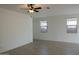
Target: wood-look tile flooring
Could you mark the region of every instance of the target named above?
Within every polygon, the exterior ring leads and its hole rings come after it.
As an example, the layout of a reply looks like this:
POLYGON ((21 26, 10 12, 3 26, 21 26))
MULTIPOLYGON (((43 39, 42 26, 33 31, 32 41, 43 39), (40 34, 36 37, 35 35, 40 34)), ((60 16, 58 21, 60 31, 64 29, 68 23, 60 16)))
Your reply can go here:
POLYGON ((11 55, 79 55, 79 44, 68 43, 62 42, 51 41, 43 40, 34 40, 34 42, 23 46, 9 51, 5 52, 6 53, 7 53, 11 55))

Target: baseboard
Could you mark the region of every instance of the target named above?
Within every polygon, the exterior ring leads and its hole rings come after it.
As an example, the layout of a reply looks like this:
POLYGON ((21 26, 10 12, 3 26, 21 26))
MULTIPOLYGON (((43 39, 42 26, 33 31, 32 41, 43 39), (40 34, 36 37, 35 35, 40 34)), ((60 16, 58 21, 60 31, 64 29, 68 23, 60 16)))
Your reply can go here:
MULTIPOLYGON (((77 44, 79 45, 79 43, 77 42, 69 42, 71 41, 67 42, 69 41, 65 41, 53 40, 46 40, 47 41, 51 41, 58 42, 62 43, 60 42, 66 43, 77 44)), ((46 39, 33 39, 36 40, 44 40, 46 39)))

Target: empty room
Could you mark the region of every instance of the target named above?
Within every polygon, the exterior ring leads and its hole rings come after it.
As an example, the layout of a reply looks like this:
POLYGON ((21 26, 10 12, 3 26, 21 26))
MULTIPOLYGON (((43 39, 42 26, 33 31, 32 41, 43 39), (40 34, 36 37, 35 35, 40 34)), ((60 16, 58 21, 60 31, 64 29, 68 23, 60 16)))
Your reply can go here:
POLYGON ((79 55, 79 25, 78 27, 79 21, 78 21, 79 19, 79 4, 0 4, 0 54, 3 55, 79 55))

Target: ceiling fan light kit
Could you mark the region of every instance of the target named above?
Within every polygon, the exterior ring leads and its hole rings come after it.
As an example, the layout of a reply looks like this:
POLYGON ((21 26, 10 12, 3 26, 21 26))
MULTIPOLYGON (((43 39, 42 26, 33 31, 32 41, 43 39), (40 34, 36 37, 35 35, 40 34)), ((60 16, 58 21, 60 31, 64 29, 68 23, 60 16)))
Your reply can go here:
POLYGON ((33 13, 35 11, 33 10, 29 10, 28 9, 29 13, 33 13))

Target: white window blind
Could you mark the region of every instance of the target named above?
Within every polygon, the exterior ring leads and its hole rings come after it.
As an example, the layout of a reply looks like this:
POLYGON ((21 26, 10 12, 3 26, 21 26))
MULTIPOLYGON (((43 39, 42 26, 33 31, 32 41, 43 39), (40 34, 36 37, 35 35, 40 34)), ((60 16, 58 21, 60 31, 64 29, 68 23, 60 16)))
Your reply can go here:
POLYGON ((41 31, 42 33, 46 33, 48 30, 48 25, 47 21, 40 21, 40 25, 41 31))
POLYGON ((66 23, 67 27, 67 33, 77 33, 77 18, 71 18, 67 19, 67 25, 66 23))

